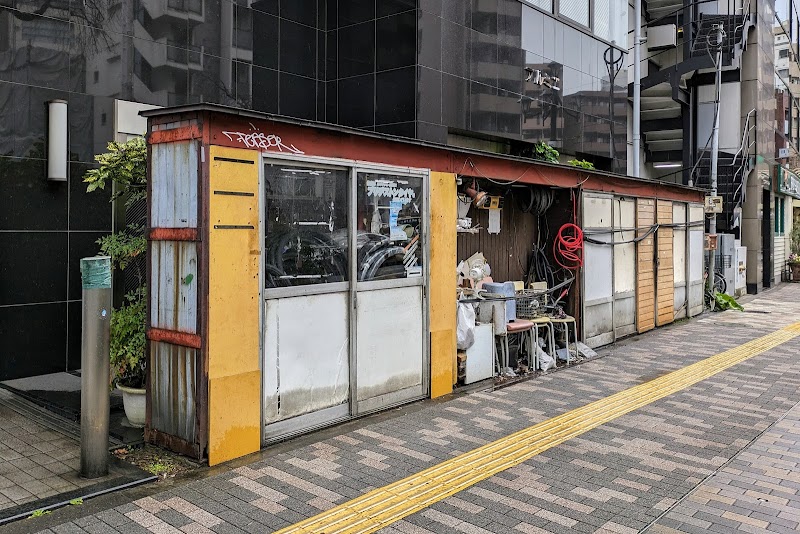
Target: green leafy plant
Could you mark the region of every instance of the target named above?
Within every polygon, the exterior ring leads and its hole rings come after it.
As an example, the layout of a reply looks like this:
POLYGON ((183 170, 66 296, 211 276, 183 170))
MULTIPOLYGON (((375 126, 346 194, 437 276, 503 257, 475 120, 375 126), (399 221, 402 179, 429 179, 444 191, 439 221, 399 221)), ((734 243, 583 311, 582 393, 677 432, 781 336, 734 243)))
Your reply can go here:
MULTIPOLYGON (((147 289, 143 271, 134 261, 145 253, 147 244, 143 224, 129 224, 125 229, 101 238, 97 242, 103 255, 110 256, 113 269, 122 271, 135 265, 138 287, 124 296, 122 305, 113 311, 111 320, 110 359, 112 374, 111 383, 134 388, 144 388, 146 376, 146 319, 147 289)), ((144 138, 135 138, 123 143, 108 143, 108 152, 94 157, 99 164, 98 168, 89 170, 84 176, 84 181, 87 185, 87 192, 105 190, 110 182, 114 184, 114 191, 111 196, 111 202, 121 200, 128 207, 147 198, 147 147, 144 138)))
POLYGON ((83 505, 83 499, 81 498, 77 498, 69 501, 69 504, 74 506, 83 505))
POLYGON ((744 311, 743 306, 736 301, 733 297, 724 293, 716 292, 714 296, 717 309, 721 311, 729 310, 730 309, 740 311, 744 311))
POLYGON ((170 471, 171 466, 166 463, 163 463, 159 461, 158 462, 154 462, 147 466, 147 470, 154 475, 159 476, 163 475, 170 471))
POLYGON ((559 152, 548 144, 542 141, 543 142, 536 143, 533 147, 532 157, 535 159, 552 163, 559 163, 559 152))
POLYGON ((800 255, 800 224, 795 224, 792 231, 791 236, 791 251, 793 254, 800 255))
POLYGON ((40 509, 35 511, 28 517, 31 518, 36 518, 41 517, 45 515, 51 514, 52 513, 48 510, 46 510, 40 509))
POLYGON ((143 388, 146 376, 146 288, 142 286, 125 295, 123 305, 112 313, 111 321, 110 360, 113 378, 113 382, 131 388, 143 388))
POLYGON ((91 192, 99 189, 104 190, 108 183, 112 182, 117 185, 117 189, 113 193, 111 198, 112 202, 120 198, 124 198, 127 207, 147 197, 147 174, 146 170, 147 152, 146 142, 143 138, 137 137, 123 143, 112 142, 107 145, 108 152, 95 156, 95 160, 99 163, 99 167, 88 171, 84 176, 84 182, 88 183, 87 192, 91 192))
POLYGON ((147 242, 141 225, 131 224, 124 230, 100 238, 97 242, 100 246, 100 251, 111 257, 112 263, 122 271, 137 257, 145 253, 147 242))
POLYGON ((586 160, 573 159, 568 161, 569 165, 589 170, 594 170, 595 168, 593 163, 586 160))

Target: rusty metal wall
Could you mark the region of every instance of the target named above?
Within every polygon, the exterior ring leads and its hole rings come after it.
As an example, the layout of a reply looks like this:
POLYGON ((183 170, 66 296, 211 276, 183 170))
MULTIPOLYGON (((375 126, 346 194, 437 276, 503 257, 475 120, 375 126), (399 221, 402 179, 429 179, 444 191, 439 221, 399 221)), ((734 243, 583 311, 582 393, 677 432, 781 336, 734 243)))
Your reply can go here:
POLYGON ((151 173, 151 193, 150 228, 194 228, 198 226, 197 200, 198 196, 198 141, 183 141, 177 142, 151 145, 152 154, 151 173))
POLYGON ((161 432, 184 439, 190 443, 194 443, 196 438, 196 415, 195 411, 197 350, 165 343, 152 341, 150 345, 151 349, 151 376, 152 428, 161 432))
POLYGON ((193 334, 197 333, 197 311, 198 307, 197 290, 197 242, 153 241, 151 249, 151 267, 153 275, 151 280, 150 301, 151 327, 193 334))
POLYGON ((499 234, 491 234, 487 232, 489 210, 471 207, 468 216, 472 218, 473 226, 479 225, 483 228, 478 234, 457 233, 457 261, 464 260, 476 252, 482 252, 492 269, 492 277, 496 282, 524 280, 527 272, 528 261, 536 240, 536 217, 532 214, 522 212, 513 196, 509 195, 505 200, 501 215, 501 230, 499 234))

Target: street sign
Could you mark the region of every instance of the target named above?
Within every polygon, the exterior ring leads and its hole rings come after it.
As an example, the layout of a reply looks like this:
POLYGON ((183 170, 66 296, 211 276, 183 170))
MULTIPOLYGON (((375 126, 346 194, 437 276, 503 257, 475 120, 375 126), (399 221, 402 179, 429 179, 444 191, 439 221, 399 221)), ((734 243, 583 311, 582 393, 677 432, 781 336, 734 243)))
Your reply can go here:
POLYGON ((705 213, 722 213, 723 201, 721 196, 705 196, 705 213))

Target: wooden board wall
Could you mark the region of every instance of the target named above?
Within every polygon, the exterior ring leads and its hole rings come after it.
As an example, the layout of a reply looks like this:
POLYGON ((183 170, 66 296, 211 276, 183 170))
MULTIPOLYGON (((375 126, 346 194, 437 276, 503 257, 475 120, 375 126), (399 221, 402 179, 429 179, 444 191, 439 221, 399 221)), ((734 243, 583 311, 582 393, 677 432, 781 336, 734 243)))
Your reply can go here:
MULTIPOLYGON (((673 322, 674 318, 674 251, 673 247, 674 231, 671 227, 661 227, 657 232, 656 240, 657 246, 656 269, 657 273, 656 292, 657 296, 656 303, 657 312, 656 317, 656 325, 661 326, 673 322)), ((673 202, 665 200, 657 200, 657 223, 666 225, 673 223, 673 202)))
POLYGON ((526 277, 529 256, 535 245, 537 232, 536 225, 536 218, 533 214, 521 212, 514 197, 509 195, 505 200, 501 216, 501 229, 499 234, 491 234, 487 232, 489 210, 471 207, 468 216, 472 218, 473 227, 479 225, 483 228, 476 234, 458 233, 457 242, 457 261, 465 260, 478 251, 483 253, 492 270, 492 278, 497 282, 522 280, 526 277))
MULTIPOLYGON (((651 235, 637 243, 636 257, 637 261, 636 301, 637 315, 637 332, 642 333, 655 327, 655 292, 654 265, 655 235, 651 235)), ((636 217, 637 237, 643 236, 655 221, 656 209, 656 201, 652 199, 639 198, 636 202, 636 217)))

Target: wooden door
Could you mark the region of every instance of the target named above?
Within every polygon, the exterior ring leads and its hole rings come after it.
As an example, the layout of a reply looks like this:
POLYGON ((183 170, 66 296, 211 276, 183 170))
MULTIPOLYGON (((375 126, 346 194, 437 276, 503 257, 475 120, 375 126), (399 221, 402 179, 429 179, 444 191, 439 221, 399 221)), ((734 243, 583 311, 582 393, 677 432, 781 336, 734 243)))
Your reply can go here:
MULTIPOLYGON (((660 326, 674 322, 674 243, 674 231, 672 227, 662 226, 657 230, 656 240, 656 325, 660 326)), ((673 221, 673 206, 671 201, 658 200, 656 216, 658 225, 670 225, 673 221)))
POLYGON ((655 235, 647 233, 655 222, 655 216, 656 204, 655 200, 639 198, 636 202, 636 217, 637 237, 648 236, 637 243, 636 256, 637 260, 636 279, 636 320, 637 330, 640 334, 655 327, 655 292, 654 267, 655 235))

